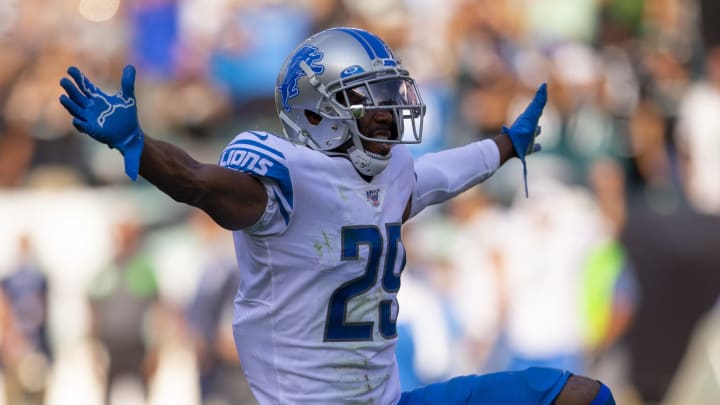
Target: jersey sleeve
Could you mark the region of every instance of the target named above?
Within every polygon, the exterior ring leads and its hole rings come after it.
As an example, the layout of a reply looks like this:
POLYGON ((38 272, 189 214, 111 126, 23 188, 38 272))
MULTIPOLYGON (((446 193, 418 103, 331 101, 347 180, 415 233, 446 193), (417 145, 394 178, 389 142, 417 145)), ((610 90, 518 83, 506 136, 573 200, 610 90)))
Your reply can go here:
POLYGON ((258 131, 248 131, 238 135, 223 149, 218 165, 247 173, 256 177, 265 185, 268 196, 268 202, 265 212, 256 223, 245 231, 258 236, 267 236, 282 232, 288 225, 292 217, 294 204, 293 185, 285 149, 293 145, 274 135, 258 131))
POLYGON ((411 210, 410 217, 414 217, 425 208, 431 205, 442 203, 472 187, 484 181, 495 173, 500 164, 500 156, 498 146, 491 140, 487 139, 460 147, 433 153, 427 154, 417 159, 414 166, 415 180, 411 203, 411 210))

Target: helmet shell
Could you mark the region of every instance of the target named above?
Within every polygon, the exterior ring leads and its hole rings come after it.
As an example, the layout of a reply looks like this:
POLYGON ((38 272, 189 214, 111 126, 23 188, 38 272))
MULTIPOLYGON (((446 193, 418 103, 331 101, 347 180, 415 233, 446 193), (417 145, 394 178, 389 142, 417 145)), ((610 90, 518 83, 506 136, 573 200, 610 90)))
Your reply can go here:
POLYGON ((348 109, 337 102, 335 95, 339 91, 362 79, 385 77, 407 77, 408 75, 387 44, 378 37, 370 32, 354 28, 332 28, 320 32, 310 37, 297 46, 286 59, 277 78, 275 93, 276 108, 282 122, 285 136, 295 142, 304 143, 317 150, 328 151, 343 145, 352 136, 351 129, 355 127, 354 117, 348 109), (326 118, 318 124, 310 122, 305 112, 307 110, 326 118))

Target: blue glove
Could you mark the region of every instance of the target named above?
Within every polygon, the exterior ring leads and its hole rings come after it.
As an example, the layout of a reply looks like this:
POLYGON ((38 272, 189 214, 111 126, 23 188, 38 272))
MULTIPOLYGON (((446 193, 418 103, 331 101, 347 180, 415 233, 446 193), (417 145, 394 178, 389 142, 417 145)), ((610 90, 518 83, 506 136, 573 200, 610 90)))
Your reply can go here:
POLYGON ((67 94, 60 95, 60 102, 74 118, 72 122, 75 128, 112 148, 118 149, 124 155, 125 172, 133 181, 137 179, 142 151, 144 143, 143 133, 139 125, 134 90, 135 68, 128 64, 123 71, 120 92, 114 95, 109 95, 99 89, 76 67, 70 67, 66 72, 71 76, 75 83, 66 78, 61 79, 60 84, 67 94))
POLYGON ((538 122, 547 100, 547 94, 546 85, 544 82, 538 89, 533 99, 526 109, 515 121, 510 128, 503 127, 502 132, 510 137, 516 156, 521 160, 523 167, 523 171, 525 191, 526 198, 528 197, 527 174, 526 155, 539 151, 541 148, 540 144, 535 144, 535 139, 540 133, 540 129, 538 122))

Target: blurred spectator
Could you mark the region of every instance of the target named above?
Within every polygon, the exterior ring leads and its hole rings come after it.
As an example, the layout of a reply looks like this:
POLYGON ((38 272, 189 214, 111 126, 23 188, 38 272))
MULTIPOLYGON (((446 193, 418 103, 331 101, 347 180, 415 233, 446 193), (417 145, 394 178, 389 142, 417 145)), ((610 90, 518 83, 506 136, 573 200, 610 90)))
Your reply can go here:
POLYGON ((720 252, 717 248, 717 242, 720 238, 720 217, 698 214, 683 209, 671 214, 657 212, 630 206, 627 217, 627 223, 621 235, 621 240, 633 265, 642 296, 625 339, 627 345, 630 364, 630 380, 644 403, 657 403, 662 400, 684 354, 692 332, 695 328, 699 319, 712 307, 720 293, 720 252))
MULTIPOLYGON (((285 2, 266 4, 258 2, 231 8, 224 17, 223 25, 209 58, 209 70, 212 80, 229 93, 234 103, 251 109, 251 111, 238 111, 245 114, 258 113, 253 102, 265 100, 271 106, 275 100, 268 97, 268 90, 274 87, 276 76, 285 57, 308 33, 312 22, 312 17, 306 9, 285 2)), ((274 112, 273 106, 267 111, 274 112)))
POLYGON ((447 221, 452 227, 443 238, 453 242, 446 242, 452 272, 444 283, 447 297, 453 311, 458 320, 461 336, 457 338, 460 354, 455 360, 456 373, 491 372, 497 371, 501 366, 491 356, 500 334, 502 317, 504 310, 507 283, 504 278, 507 264, 507 249, 510 214, 506 207, 499 205, 484 186, 470 189, 450 201, 447 208, 447 221))
POLYGON ((497 134, 505 123, 508 105, 513 96, 517 79, 510 68, 509 55, 517 45, 507 38, 513 31, 512 16, 504 10, 500 2, 488 1, 477 2, 471 1, 460 1, 449 22, 448 37, 452 58, 445 57, 442 63, 436 63, 438 69, 447 69, 454 74, 456 92, 461 101, 457 107, 460 130, 446 135, 450 137, 446 142, 453 145, 461 144, 497 134))
POLYGON ((630 145, 632 153, 631 162, 634 166, 629 181, 634 183, 634 191, 640 191, 643 195, 644 201, 637 201, 634 197, 641 194, 630 195, 630 203, 640 203, 652 209, 668 212, 683 208, 685 200, 681 186, 679 170, 681 166, 677 143, 678 138, 673 136, 678 118, 680 102, 690 83, 692 68, 687 50, 669 41, 647 42, 641 51, 639 69, 641 84, 641 96, 637 105, 630 117, 630 145))
POLYGON ((4 312, 2 319, 2 339, 0 343, 0 360, 4 378, 7 404, 28 405, 43 405, 51 371, 52 358, 48 332, 48 283, 47 278, 34 255, 29 235, 23 233, 18 240, 18 256, 14 265, 9 274, 2 278, 0 296, 4 312))
POLYGON ((720 215, 720 160, 720 93, 720 45, 708 49, 705 78, 694 83, 681 100, 676 137, 681 159, 682 178, 689 200, 695 209, 708 214, 720 215))
POLYGON ((410 224, 403 229, 403 246, 411 246, 411 250, 406 250, 406 265, 402 275, 403 288, 398 294, 398 301, 402 307, 397 319, 398 340, 396 350, 402 391, 410 390, 449 378, 457 368, 457 361, 459 357, 459 346, 462 335, 459 324, 452 307, 449 288, 452 281, 452 272, 447 259, 448 255, 447 244, 439 242, 448 235, 430 222, 422 222, 418 225, 410 224))
POLYGON ((458 338, 460 335, 457 321, 453 318, 446 298, 438 294, 436 287, 426 279, 425 270, 409 264, 404 271, 409 271, 403 277, 403 289, 398 299, 403 305, 403 310, 398 316, 397 322, 398 338, 396 349, 401 386, 403 391, 415 389, 428 384, 445 380, 451 375, 455 365, 458 338))
POLYGON ((715 354, 720 343, 720 300, 715 305, 697 324, 693 331, 690 343, 677 373, 662 402, 665 405, 706 404, 715 403, 720 396, 720 383, 715 354))
POLYGON ((587 184, 589 168, 595 159, 614 154, 615 140, 611 117, 603 104, 603 84, 605 80, 605 67, 599 55, 589 46, 578 42, 556 45, 551 55, 553 73, 564 96, 560 98, 560 106, 564 120, 562 140, 557 151, 571 163, 575 177, 570 179, 575 183, 587 184))
MULTIPOLYGON (((29 64, 26 57, 27 51, 18 45, 13 46, 3 46, 3 51, 0 51, 4 62, 0 68, 0 188, 21 186, 26 179, 26 175, 29 170, 34 150, 34 143, 26 124, 19 123, 11 117, 7 110, 8 101, 12 94, 17 82, 22 75, 23 71, 29 64)), ((0 44, 9 45, 4 43, 0 39, 0 44)))
POLYGON ((177 60, 179 56, 178 34, 178 0, 145 0, 131 2, 128 18, 128 24, 132 27, 133 35, 131 42, 131 56, 139 68, 160 80, 172 80, 176 74, 177 60))
POLYGON ((698 13, 700 18, 701 30, 701 37, 704 46, 710 48, 720 45, 720 30, 717 24, 718 18, 720 18, 720 4, 713 0, 699 0, 699 8, 698 13))
POLYGON ((545 366, 567 369, 576 373, 586 372, 581 293, 586 260, 599 239, 601 220, 598 209, 587 190, 577 187, 571 187, 552 180, 546 180, 541 184, 537 182, 532 199, 518 198, 514 205, 513 223, 509 232, 509 242, 504 244, 502 254, 507 263, 504 277, 507 281, 507 289, 502 341, 499 350, 504 350, 507 355, 506 369, 520 370, 532 366, 545 366))
POLYGON ((190 331, 193 336, 199 371, 201 400, 203 404, 224 405, 236 404, 240 405, 251 404, 255 402, 241 367, 234 344, 232 329, 232 302, 238 289, 239 275, 232 250, 225 249, 228 235, 201 210, 193 210, 191 216, 191 225, 199 240, 196 245, 198 254, 202 256, 200 263, 202 267, 196 291, 187 309, 187 314, 190 331))
POLYGON ((568 40, 574 40, 588 43, 592 41, 596 32, 599 2, 594 0, 526 0, 521 7, 524 11, 529 37, 546 42, 560 42, 568 40))
POLYGON ((15 126, 13 127, 5 126, 0 123, 0 188, 18 187, 24 185, 31 161, 35 146, 32 139, 24 126, 15 126))
POLYGON ((662 212, 671 212, 678 209, 682 200, 681 192, 673 176, 674 166, 671 157, 671 151, 666 143, 666 122, 662 108, 654 99, 642 98, 629 118, 629 142, 632 153, 628 176, 630 187, 628 198, 630 204, 643 206, 662 212))
POLYGON ((587 363, 592 375, 612 386, 615 399, 621 403, 634 403, 636 397, 635 390, 629 382, 629 367, 627 359, 627 345, 624 338, 635 314, 641 295, 637 283, 637 277, 628 253, 619 238, 626 224, 627 206, 625 175, 621 166, 613 159, 597 159, 591 166, 589 177, 590 186, 594 194, 601 218, 601 223, 596 243, 592 246, 585 262, 580 292, 585 346, 587 363))
POLYGON ((158 287, 154 268, 149 256, 143 250, 142 237, 143 231, 140 224, 133 219, 127 218, 118 223, 115 229, 116 251, 112 261, 95 276, 91 283, 89 294, 92 313, 91 334, 100 344, 105 353, 98 353, 98 362, 99 372, 105 375, 104 381, 107 403, 111 404, 131 398, 145 398, 156 367, 157 348, 154 344, 153 337, 154 318, 152 312, 158 308, 158 287))

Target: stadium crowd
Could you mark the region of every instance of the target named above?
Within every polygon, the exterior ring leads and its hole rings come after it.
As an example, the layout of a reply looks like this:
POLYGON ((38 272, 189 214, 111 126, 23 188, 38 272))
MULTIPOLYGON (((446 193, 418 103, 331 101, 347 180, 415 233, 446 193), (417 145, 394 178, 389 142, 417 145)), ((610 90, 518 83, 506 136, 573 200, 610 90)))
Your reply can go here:
POLYGON ((490 181, 412 220, 402 239, 409 253, 400 298, 398 357, 404 390, 459 374, 524 368, 534 364, 564 368, 604 380, 621 404, 698 404, 720 402, 720 378, 711 349, 718 344, 720 271, 720 30, 708 22, 720 18, 720 6, 709 0, 244 0, 61 0, 4 0, 0 5, 0 159, 0 367, 7 404, 105 403, 254 404, 240 370, 230 332, 232 300, 237 283, 231 238, 198 211, 174 204, 143 180, 133 183, 123 174, 120 155, 98 143, 87 142, 73 128, 57 100, 66 66, 77 65, 106 88, 113 88, 125 63, 137 66, 140 119, 146 132, 180 145, 204 162, 217 161, 222 148, 235 133, 259 127, 281 131, 272 96, 277 73, 287 53, 310 33, 332 26, 363 27, 388 40, 418 82, 428 111, 423 142, 411 150, 421 154, 493 136, 527 104, 539 82, 548 82, 549 101, 541 121, 543 151, 529 158, 529 199, 524 197, 520 162, 513 161, 490 181))

